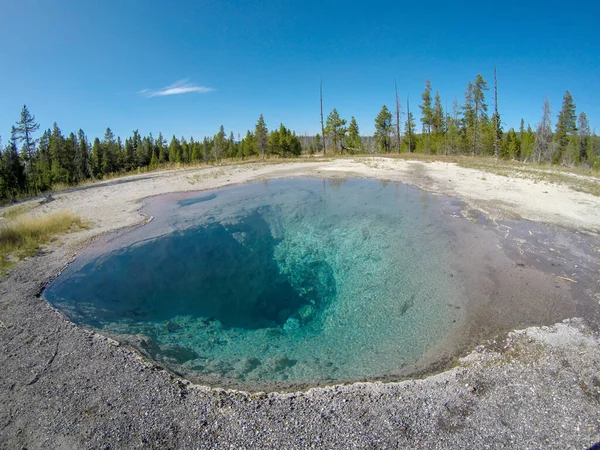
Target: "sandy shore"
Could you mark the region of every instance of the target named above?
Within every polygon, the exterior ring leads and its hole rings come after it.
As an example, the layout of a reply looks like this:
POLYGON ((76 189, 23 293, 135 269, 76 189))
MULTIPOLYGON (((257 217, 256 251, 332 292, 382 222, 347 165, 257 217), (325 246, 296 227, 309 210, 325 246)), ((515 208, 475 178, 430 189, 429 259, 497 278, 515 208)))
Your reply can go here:
POLYGON ((0 448, 252 448, 315 447, 338 448, 584 448, 600 440, 600 344, 597 332, 600 198, 559 185, 495 175, 446 163, 363 158, 327 161, 245 165, 168 171, 134 176, 83 187, 55 195, 56 200, 35 210, 40 212, 69 209, 94 225, 89 230, 68 235, 38 255, 19 264, 0 283, 0 448), (473 271, 478 294, 490 299, 473 312, 481 325, 486 316, 512 317, 497 328, 483 329, 481 343, 447 371, 418 380, 314 388, 303 392, 258 394, 207 388, 180 379, 110 339, 73 325, 40 298, 39 293, 84 244, 95 236, 146 221, 138 212, 145 197, 171 192, 216 188, 221 186, 293 176, 332 177, 367 177, 413 184, 429 191, 458 197, 466 202, 465 216, 475 217, 480 210, 489 218, 487 228, 493 232, 501 253, 495 273, 473 271), (515 313, 502 315, 505 309, 525 316, 533 309, 538 309, 531 321, 550 311, 544 320, 532 323, 550 325, 493 337, 493 333, 514 322, 515 313), (575 284, 556 276, 574 277, 575 284), (531 222, 533 229, 518 225, 531 222))

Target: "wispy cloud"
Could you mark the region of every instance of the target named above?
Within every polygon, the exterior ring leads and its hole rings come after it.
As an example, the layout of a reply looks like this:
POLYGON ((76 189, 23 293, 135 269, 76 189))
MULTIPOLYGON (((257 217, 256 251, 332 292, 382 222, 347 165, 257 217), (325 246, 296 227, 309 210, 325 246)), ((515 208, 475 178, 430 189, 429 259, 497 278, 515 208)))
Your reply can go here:
POLYGON ((214 91, 213 88, 202 86, 189 82, 189 79, 183 79, 161 89, 153 90, 145 89, 139 92, 139 94, 147 98, 161 96, 176 95, 190 93, 208 93, 214 91))

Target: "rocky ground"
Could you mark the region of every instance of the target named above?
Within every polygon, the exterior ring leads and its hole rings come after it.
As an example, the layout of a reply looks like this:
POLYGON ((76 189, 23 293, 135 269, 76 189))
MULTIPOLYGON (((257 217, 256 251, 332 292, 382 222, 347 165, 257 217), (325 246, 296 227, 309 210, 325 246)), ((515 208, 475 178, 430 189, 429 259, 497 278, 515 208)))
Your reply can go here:
MULTIPOLYGON (((561 185, 489 174, 446 163, 430 163, 372 158, 277 164, 257 164, 160 172, 114 180, 55 195, 56 200, 33 210, 38 213, 67 208, 93 224, 89 230, 67 235, 35 256, 16 265, 0 283, 0 448, 494 448, 586 448, 600 440, 600 344, 596 323, 588 317, 568 319, 550 326, 534 327, 488 338, 448 370, 422 379, 385 383, 363 383, 315 388, 295 393, 249 393, 196 386, 176 376, 112 340, 70 323, 39 296, 45 284, 60 272, 79 248, 95 236, 146 220, 137 213, 144 197, 168 192, 213 188, 225 185, 290 176, 342 177, 361 176, 411 183, 432 191, 460 197, 474 210, 484 211, 491 219, 524 218, 584 232, 595 245, 600 224, 600 198, 561 185)), ((598 271, 588 270, 587 291, 569 290, 571 296, 587 295, 592 298, 598 294, 598 271)), ((570 283, 562 280, 566 290, 570 283)))

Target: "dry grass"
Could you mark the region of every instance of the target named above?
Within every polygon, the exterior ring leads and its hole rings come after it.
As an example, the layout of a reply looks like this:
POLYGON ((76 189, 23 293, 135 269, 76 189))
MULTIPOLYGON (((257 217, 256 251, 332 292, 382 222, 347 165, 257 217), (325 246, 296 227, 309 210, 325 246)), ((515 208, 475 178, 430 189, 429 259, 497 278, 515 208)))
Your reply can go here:
POLYGON ((12 206, 7 208, 4 212, 1 217, 5 219, 10 219, 15 218, 19 216, 28 212, 37 206, 37 204, 32 202, 21 204, 16 206, 12 206))
POLYGON ((86 223, 69 211, 59 211, 45 215, 39 215, 23 214, 11 219, 5 219, 0 222, 0 269, 6 269, 23 257, 35 254, 41 245, 47 244, 56 236, 72 231, 87 228, 86 223))

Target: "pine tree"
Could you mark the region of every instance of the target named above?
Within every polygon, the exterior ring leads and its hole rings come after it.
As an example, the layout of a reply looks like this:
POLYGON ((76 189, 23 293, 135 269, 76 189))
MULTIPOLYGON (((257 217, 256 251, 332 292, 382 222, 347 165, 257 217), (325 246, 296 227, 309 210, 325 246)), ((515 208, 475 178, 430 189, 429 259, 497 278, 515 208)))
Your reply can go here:
POLYGON ((38 149, 38 157, 36 163, 36 169, 37 179, 35 183, 39 192, 42 192, 49 189, 52 184, 51 159, 49 149, 50 138, 52 133, 53 132, 49 129, 44 132, 39 140, 38 149))
POLYGON ((426 151, 430 151, 430 138, 433 120, 433 114, 431 93, 432 91, 431 84, 429 79, 427 78, 424 93, 423 91, 422 98, 423 102, 418 106, 421 108, 422 116, 421 121, 423 125, 423 134, 427 135, 426 147, 426 151))
POLYGON ((586 162, 588 155, 588 151, 590 147, 591 133, 589 122, 585 113, 581 112, 578 119, 579 143, 579 162, 586 162))
POLYGON ((262 159, 264 159, 267 150, 269 133, 265 122, 262 114, 260 114, 259 118, 255 127, 255 132, 254 134, 256 147, 262 159))
POLYGON ((36 158, 36 140, 33 134, 39 129, 39 125, 35 121, 35 117, 30 113, 25 104, 21 111, 20 119, 15 125, 13 133, 15 144, 21 144, 21 157, 24 163, 27 190, 32 194, 36 194, 39 192, 36 185, 37 177, 35 160, 36 158))
POLYGON ((61 163, 61 165, 64 169, 66 174, 66 179, 63 181, 68 184, 76 183, 75 165, 74 163, 76 155, 78 144, 75 134, 72 131, 65 140, 64 143, 64 153, 63 155, 64 159, 61 163))
POLYGON ((35 116, 31 115, 25 104, 22 109, 20 118, 15 127, 15 134, 16 144, 21 143, 22 145, 22 158, 26 162, 33 158, 35 153, 35 144, 36 142, 33 136, 35 132, 39 129, 39 125, 35 121, 35 116))
POLYGON ((300 141, 294 132, 292 132, 288 129, 281 123, 280 128, 278 133, 274 134, 273 141, 275 141, 276 137, 279 140, 278 145, 274 142, 273 142, 274 147, 274 152, 278 152, 279 155, 283 157, 298 156, 301 154, 302 147, 300 141))
POLYGON ((227 143, 228 147, 227 152, 229 157, 235 157, 236 155, 236 148, 235 143, 234 136, 233 132, 230 132, 229 138, 227 143))
POLYGON ((446 131, 446 125, 445 121, 444 112, 441 102, 441 98, 438 91, 436 92, 434 104, 431 121, 431 130, 433 134, 434 141, 433 145, 429 145, 434 149, 436 153, 440 153, 440 148, 442 147, 443 137, 446 131))
POLYGON ((192 161, 196 162, 201 161, 203 156, 202 151, 202 146, 200 142, 197 142, 193 139, 191 139, 191 143, 190 144, 192 148, 192 161))
POLYGON ((346 120, 341 118, 339 114, 335 108, 334 108, 327 117, 325 130, 331 139, 332 144, 332 148, 334 152, 338 150, 338 142, 339 144, 343 143, 345 135, 347 131, 346 126, 346 120))
POLYGON ((321 137, 321 136, 318 132, 315 136, 313 143, 312 150, 313 148, 313 153, 315 152, 317 153, 323 150, 323 143, 321 137))
POLYGON ((113 173, 118 171, 123 172, 127 170, 123 163, 125 159, 125 149, 120 136, 117 136, 116 141, 114 144, 114 164, 113 173))
POLYGON ((248 129, 246 135, 242 141, 241 146, 241 151, 240 151, 242 159, 245 157, 248 157, 257 154, 256 146, 256 142, 255 135, 248 129))
POLYGON ((144 146, 144 140, 140 135, 138 130, 135 130, 132 138, 133 144, 133 154, 131 155, 130 170, 141 167, 145 166, 148 164, 150 156, 150 149, 151 147, 148 142, 144 146))
POLYGON ((116 172, 119 169, 117 157, 119 152, 121 151, 121 145, 116 141, 113 133, 111 129, 107 127, 102 143, 102 174, 105 175, 116 172))
POLYGON ((379 150, 387 154, 391 149, 392 141, 391 143, 392 123, 392 115, 386 105, 383 105, 381 110, 375 120, 375 134, 376 144, 379 150))
POLYGON ((3 155, 4 150, 3 148, 1 136, 0 137, 0 201, 4 201, 7 200, 7 196, 5 184, 4 173, 4 163, 2 155, 3 155))
POLYGON ((51 161, 52 183, 68 183, 68 172, 65 167, 66 157, 65 140, 59 127, 56 122, 53 124, 52 133, 49 142, 49 152, 51 161))
POLYGON ((408 138, 405 140, 408 152, 413 153, 416 148, 415 131, 415 127, 416 127, 414 118, 413 114, 409 110, 405 124, 405 136, 408 138))
POLYGON ((453 102, 452 115, 447 117, 446 134, 447 132, 448 147, 451 153, 459 153, 461 150, 460 121, 461 123, 460 114, 460 109, 459 104, 457 99, 455 98, 453 102))
POLYGON ((352 116, 350 122, 348 129, 348 135, 346 139, 346 147, 349 149, 347 150, 356 152, 361 150, 362 146, 360 135, 359 127, 356 120, 354 116, 352 116))
POLYGON ((86 136, 82 129, 79 129, 77 136, 78 145, 74 163, 75 166, 76 182, 80 182, 90 177, 92 173, 90 161, 90 147, 86 136))
POLYGON ((522 118, 520 123, 519 132, 519 138, 520 142, 524 142, 523 141, 525 130, 525 123, 523 118, 522 118))
POLYGON ((475 154, 480 154, 483 148, 482 141, 483 128, 487 121, 487 105, 485 102, 485 96, 484 91, 489 89, 487 83, 480 74, 478 74, 472 87, 474 114, 473 145, 473 150, 475 154))
POLYGON ((594 129, 590 138, 587 151, 586 153, 587 157, 587 161, 590 166, 595 170, 600 170, 600 140, 596 134, 594 129))
POLYGON ((558 116, 558 120, 555 131, 555 140, 558 144, 558 151, 554 156, 554 162, 558 162, 566 158, 572 159, 574 157, 567 154, 569 146, 574 144, 574 136, 576 136, 577 129, 576 122, 577 118, 576 113, 576 109, 573 98, 568 90, 567 90, 564 96, 561 110, 558 116))
POLYGON ((136 164, 138 168, 148 166, 153 155, 154 151, 154 142, 151 132, 148 136, 143 138, 138 146, 136 150, 136 164))
POLYGON ((177 138, 173 135, 169 145, 169 149, 168 158, 169 162, 176 163, 182 162, 181 161, 181 144, 177 138))
POLYGON ((501 150, 499 147, 499 156, 503 158, 508 159, 520 160, 520 143, 517 134, 512 127, 505 136, 503 140, 503 144, 501 150))
POLYGON ((159 165, 160 164, 158 156, 157 156, 156 152, 152 152, 152 154, 149 167, 152 169, 157 168, 159 165))
POLYGON ((211 158, 211 143, 210 143, 208 138, 204 136, 203 143, 203 154, 205 165, 206 163, 207 165, 211 158))
POLYGON ((444 113, 439 92, 436 92, 434 105, 431 118, 431 127, 433 133, 439 135, 443 133, 445 124, 444 121, 444 113))
POLYGON ((156 156, 159 164, 163 164, 168 161, 168 151, 166 146, 166 142, 161 132, 159 132, 155 142, 155 150, 156 156))
POLYGON ((464 135, 465 147, 471 150, 472 154, 474 154, 473 137, 476 120, 476 116, 474 104, 474 95, 473 91, 474 89, 473 83, 469 82, 465 92, 465 102, 462 108, 462 127, 464 135))
POLYGON ((8 145, 3 151, 1 155, 1 169, 0 177, 2 180, 2 191, 0 194, 4 200, 15 200, 21 192, 25 189, 25 175, 24 168, 21 161, 14 136, 12 135, 8 145))
POLYGON ((91 164, 93 176, 97 178, 101 178, 104 164, 103 162, 104 156, 103 148, 98 138, 95 138, 92 147, 91 164))
POLYGON ((225 151, 227 146, 225 129, 223 125, 221 125, 219 131, 215 136, 213 140, 213 152, 216 162, 218 163, 221 156, 225 151))
POLYGON ((200 158, 200 154, 198 148, 199 148, 197 143, 196 142, 193 137, 190 137, 190 139, 188 145, 188 152, 189 150, 188 159, 189 157, 188 163, 192 163, 200 158))
POLYGON ((280 140, 280 133, 278 129, 273 130, 269 133, 267 145, 267 151, 269 155, 281 155, 280 140))
POLYGON ((527 130, 522 133, 522 137, 520 139, 520 149, 521 159, 524 161, 529 161, 533 160, 534 156, 534 152, 536 141, 536 137, 530 125, 528 123, 527 130))
POLYGON ((183 135, 180 140, 180 144, 179 153, 180 162, 184 163, 188 163, 189 161, 189 155, 190 151, 188 142, 187 141, 183 135))

